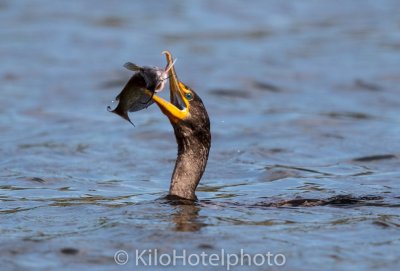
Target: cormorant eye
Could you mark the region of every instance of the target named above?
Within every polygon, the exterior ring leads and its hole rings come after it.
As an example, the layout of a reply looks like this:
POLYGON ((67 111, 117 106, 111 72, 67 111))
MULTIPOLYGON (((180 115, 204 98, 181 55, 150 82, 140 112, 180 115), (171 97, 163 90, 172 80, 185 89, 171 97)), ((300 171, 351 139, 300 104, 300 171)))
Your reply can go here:
POLYGON ((188 92, 189 93, 185 93, 185 96, 187 100, 191 101, 193 98, 193 94, 188 92))

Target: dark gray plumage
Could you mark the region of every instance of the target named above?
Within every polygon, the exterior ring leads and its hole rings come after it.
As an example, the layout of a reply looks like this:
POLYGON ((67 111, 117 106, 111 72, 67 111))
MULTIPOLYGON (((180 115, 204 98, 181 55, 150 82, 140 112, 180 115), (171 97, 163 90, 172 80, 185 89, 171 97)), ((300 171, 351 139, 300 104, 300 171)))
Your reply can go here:
POLYGON ((170 122, 174 129, 176 139, 178 146, 178 155, 172 177, 169 194, 175 196, 191 200, 196 200, 195 191, 205 169, 207 163, 211 142, 210 121, 205 107, 200 97, 192 90, 193 96, 193 100, 190 101, 190 116, 184 120, 177 123, 170 122))

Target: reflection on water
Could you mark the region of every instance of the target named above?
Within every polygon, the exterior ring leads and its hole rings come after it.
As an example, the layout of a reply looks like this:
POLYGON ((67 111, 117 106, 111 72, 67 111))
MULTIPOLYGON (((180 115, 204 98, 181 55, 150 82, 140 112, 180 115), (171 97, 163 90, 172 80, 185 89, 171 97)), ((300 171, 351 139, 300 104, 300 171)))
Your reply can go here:
MULTIPOLYGON (((287 262, 283 270, 393 270, 398 269, 400 248, 399 185, 399 77, 399 2, 394 0, 376 1, 254 1, 244 9, 241 1, 169 1, 160 3, 149 1, 112 2, 101 0, 96 2, 39 0, 31 3, 0 0, 1 66, 0 126, 2 142, 0 149, 0 256, 3 270, 49 270, 60 269, 135 270, 133 257, 136 249, 157 249, 167 252, 177 249, 187 249, 188 253, 217 252, 224 248, 228 253, 239 253, 241 248, 253 254, 270 252, 285 254, 287 262), (131 115, 135 122, 136 128, 104 110, 132 75, 121 66, 128 61, 145 65, 165 66, 160 52, 167 49, 177 58, 176 68, 181 80, 196 90, 206 104, 212 123, 213 143, 207 170, 198 189, 199 203, 189 204, 165 200, 176 153, 175 139, 168 121, 155 106, 131 115), (122 267, 115 264, 114 255, 117 250, 128 251, 132 261, 122 267)), ((252 266, 252 270, 266 270, 266 266, 252 266)), ((186 266, 168 269, 187 270, 186 266)), ((159 94, 167 98, 168 91, 159 94)))
POLYGON ((178 231, 187 232, 198 231, 203 227, 207 225, 203 223, 198 221, 198 217, 199 215, 200 209, 198 206, 194 205, 179 205, 178 208, 177 212, 173 215, 173 219, 172 219, 175 224, 175 230, 178 231))

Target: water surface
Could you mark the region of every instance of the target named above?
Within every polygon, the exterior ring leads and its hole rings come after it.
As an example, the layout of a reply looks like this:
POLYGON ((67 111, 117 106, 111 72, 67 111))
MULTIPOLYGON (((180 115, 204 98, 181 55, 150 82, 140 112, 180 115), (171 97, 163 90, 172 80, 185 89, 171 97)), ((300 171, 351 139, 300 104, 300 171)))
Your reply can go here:
MULTIPOLYGON (((283 267, 252 266, 251 270, 393 270, 400 268, 399 162, 400 154, 399 88, 400 78, 400 5, 398 1, 252 1, 251 5, 238 1, 132 1, 128 2, 92 1, 10 1, 0 1, 1 42, 0 157, 0 230, 2 270, 135 270, 133 256, 138 249, 158 249, 165 253, 185 249, 190 253, 218 253, 223 249, 230 253, 281 253, 287 258, 283 267), (171 126, 156 106, 131 115, 135 127, 105 109, 132 74, 121 66, 128 61, 143 65, 166 65, 160 52, 167 49, 177 58, 176 68, 181 80, 196 90, 205 102, 211 119, 213 140, 208 167, 198 189, 199 202, 195 206, 170 204, 161 199, 167 192, 176 153, 176 146, 171 126), (371 200, 353 203, 318 206, 276 207, 276 203, 299 198, 325 199, 339 195, 370 196, 371 200), (117 250, 126 250, 131 258, 127 265, 116 265, 114 255, 117 250)), ((164 270, 188 270, 183 266, 164 270)), ((208 266, 208 269, 222 270, 226 268, 208 266)), ((251 267, 238 267, 234 270, 247 270, 251 267)))

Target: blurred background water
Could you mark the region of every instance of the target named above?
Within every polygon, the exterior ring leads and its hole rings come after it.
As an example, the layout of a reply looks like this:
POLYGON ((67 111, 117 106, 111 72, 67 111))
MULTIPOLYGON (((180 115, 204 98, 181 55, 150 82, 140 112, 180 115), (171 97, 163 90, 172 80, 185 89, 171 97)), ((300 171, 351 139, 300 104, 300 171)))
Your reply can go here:
MULTIPOLYGON (((223 249, 230 253, 239 253, 241 248, 250 253, 282 253, 286 258, 286 264, 273 270, 397 270, 400 266, 399 162, 400 54, 400 2, 395 0, 309 1, 105 1, 22 1, 0 0, 0 94, 0 201, 0 256, 3 270, 135 270, 134 259, 121 267, 114 262, 114 253, 122 248, 133 258, 136 249, 158 249, 169 254, 174 249, 187 249, 188 253, 217 252, 223 249), (198 189, 199 202, 196 206, 171 205, 159 200, 167 192, 176 154, 175 140, 169 123, 156 106, 131 115, 136 127, 105 110, 132 74, 121 66, 128 61, 143 65, 165 66, 162 50, 170 50, 177 59, 176 70, 181 80, 199 93, 205 103, 211 118, 213 141, 208 167, 198 189), (376 200, 351 205, 304 207, 270 207, 271 203, 300 198, 324 199, 344 194, 356 197, 373 196, 376 200)), ((234 270, 270 270, 264 266, 238 267, 234 270)), ((188 270, 183 266, 164 270, 188 270)), ((218 271, 227 267, 207 267, 218 271)))

